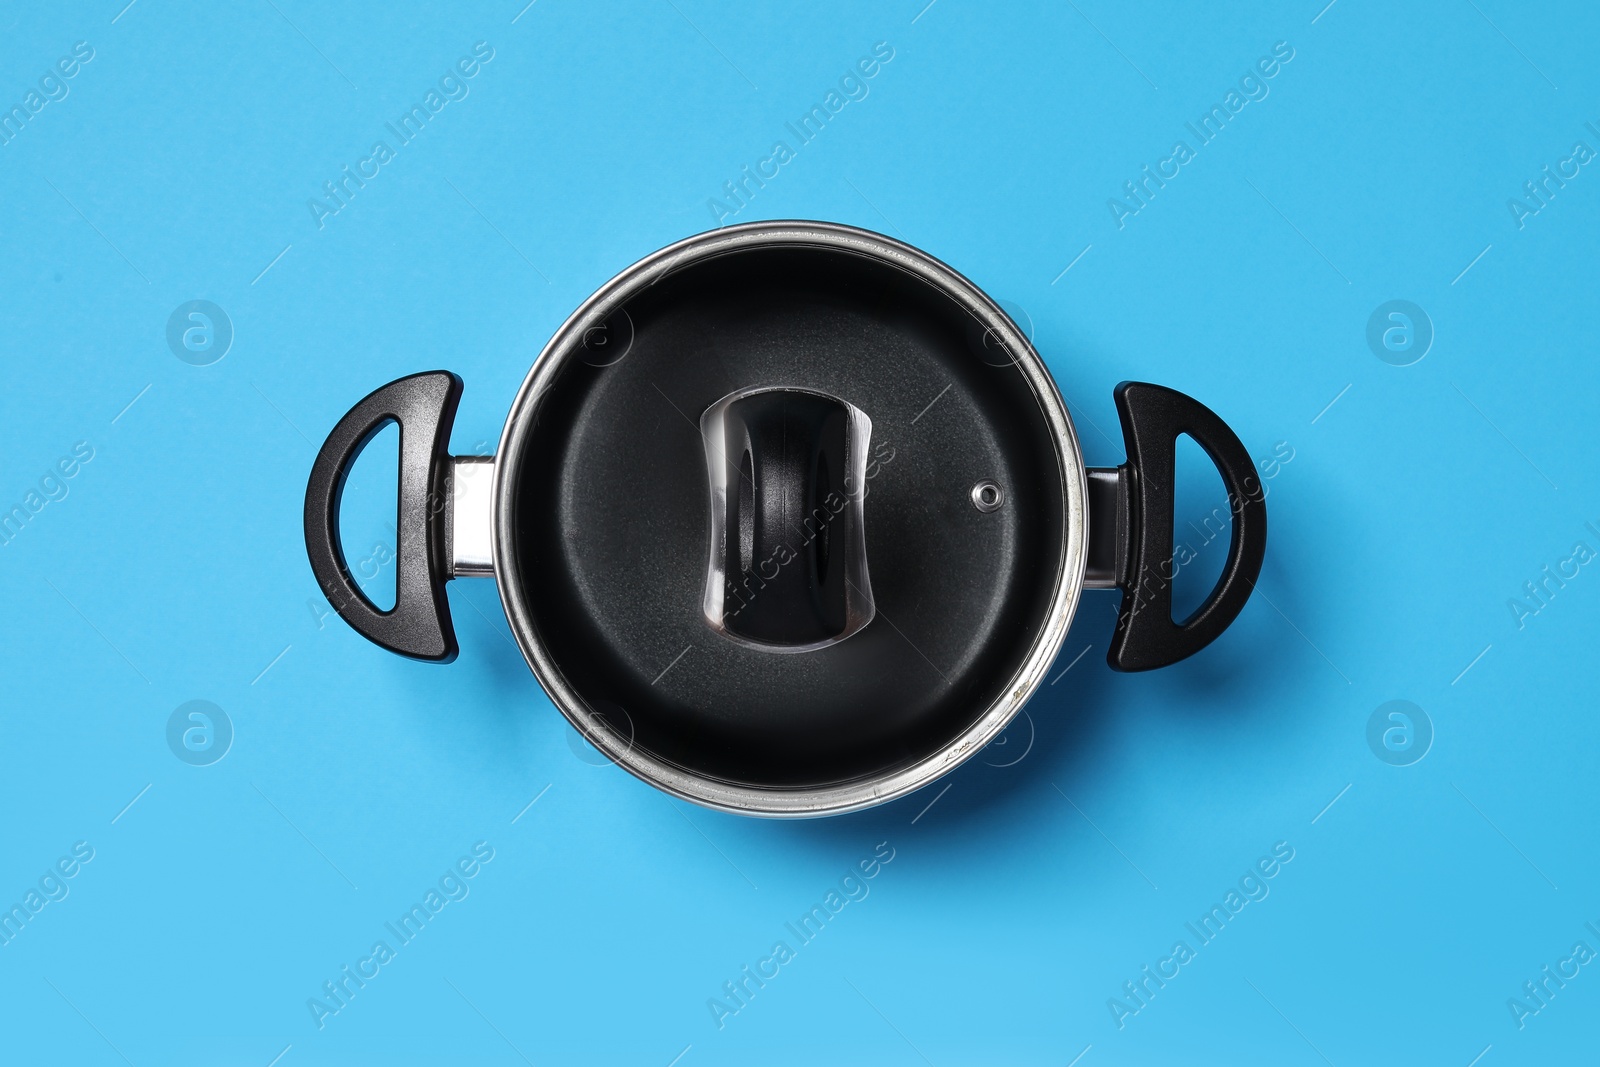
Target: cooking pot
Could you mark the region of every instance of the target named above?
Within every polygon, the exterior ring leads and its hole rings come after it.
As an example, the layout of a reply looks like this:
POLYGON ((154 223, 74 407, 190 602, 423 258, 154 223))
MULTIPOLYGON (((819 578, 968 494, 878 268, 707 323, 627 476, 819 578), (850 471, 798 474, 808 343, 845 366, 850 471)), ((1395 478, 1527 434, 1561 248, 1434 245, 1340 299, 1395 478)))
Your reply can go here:
POLYGON ((535 362, 510 409, 496 457, 452 457, 447 446, 463 382, 444 370, 403 377, 363 398, 331 431, 312 468, 303 514, 310 566, 333 607, 358 632, 383 648, 422 660, 449 661, 458 653, 444 585, 454 577, 493 576, 512 632, 536 678, 574 727, 612 761, 664 791, 718 810, 799 818, 857 810, 907 794, 958 766, 1001 732, 1034 692, 1059 651, 1084 587, 1123 590, 1108 664, 1132 672, 1169 665, 1206 647, 1240 614, 1262 566, 1266 534, 1264 492, 1241 441, 1208 407, 1163 386, 1125 381, 1114 391, 1128 460, 1117 468, 1086 468, 1070 416, 1040 356, 1004 311, 968 280, 930 255, 881 235, 830 223, 770 222, 727 227, 674 244, 617 274, 565 321, 535 362), (396 601, 381 611, 355 585, 339 542, 339 503, 347 471, 366 443, 389 422, 400 426, 396 601), (1233 513, 1228 555, 1216 588, 1186 621, 1172 619, 1174 442, 1187 433, 1220 470, 1233 513))

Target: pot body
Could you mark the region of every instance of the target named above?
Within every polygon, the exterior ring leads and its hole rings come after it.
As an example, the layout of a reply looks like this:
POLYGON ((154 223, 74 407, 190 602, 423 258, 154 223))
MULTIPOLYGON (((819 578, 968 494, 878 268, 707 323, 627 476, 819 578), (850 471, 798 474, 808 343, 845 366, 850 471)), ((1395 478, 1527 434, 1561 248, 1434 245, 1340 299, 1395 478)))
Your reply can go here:
POLYGON ((915 790, 957 767, 1006 728, 1038 686, 1062 645, 1083 588, 1088 539, 1086 475, 1080 448, 1068 411, 1045 365, 1012 320, 971 282, 929 255, 887 238, 848 227, 815 223, 755 223, 723 229, 681 241, 633 265, 606 284, 569 318, 541 353, 513 403, 496 460, 492 509, 494 570, 502 603, 522 653, 547 693, 573 725, 607 757, 645 781, 679 797, 721 810, 778 817, 804 817, 847 812, 882 803, 915 790), (907 766, 824 787, 771 789, 697 774, 630 743, 629 737, 572 689, 541 638, 526 595, 516 543, 518 474, 523 465, 542 461, 528 443, 553 384, 571 360, 582 360, 597 331, 616 332, 606 324, 628 303, 662 279, 702 261, 755 248, 826 248, 887 263, 960 304, 1001 362, 1014 366, 1029 386, 1050 429, 1062 503, 1060 521, 1065 532, 1061 554, 1040 580, 1054 585, 1046 620, 1002 694, 977 713, 969 726, 939 750, 907 766))

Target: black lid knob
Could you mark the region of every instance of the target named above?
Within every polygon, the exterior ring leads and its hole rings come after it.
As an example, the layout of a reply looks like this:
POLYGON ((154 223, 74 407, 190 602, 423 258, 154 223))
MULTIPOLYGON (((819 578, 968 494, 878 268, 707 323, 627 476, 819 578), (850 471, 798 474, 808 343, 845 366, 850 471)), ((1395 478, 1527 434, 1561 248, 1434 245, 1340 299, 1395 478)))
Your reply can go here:
POLYGON ((863 492, 871 422, 863 412, 837 397, 799 388, 763 388, 737 391, 708 408, 701 419, 711 496, 710 552, 703 606, 709 625, 736 641, 778 652, 805 652, 836 643, 865 627, 874 615, 865 551, 863 492))

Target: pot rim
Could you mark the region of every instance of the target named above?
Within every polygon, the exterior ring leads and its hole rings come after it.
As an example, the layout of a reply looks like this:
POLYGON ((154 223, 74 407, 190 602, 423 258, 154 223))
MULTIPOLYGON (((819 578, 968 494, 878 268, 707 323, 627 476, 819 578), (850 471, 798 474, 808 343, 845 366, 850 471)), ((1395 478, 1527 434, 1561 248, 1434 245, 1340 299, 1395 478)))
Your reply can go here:
POLYGON ((512 633, 537 681, 571 725, 610 760, 648 784, 695 804, 732 813, 781 818, 800 818, 849 813, 899 798, 935 781, 977 753, 1010 723, 1040 684, 1063 643, 1083 587, 1088 533, 1086 469, 1071 418, 1053 377, 1032 344, 990 297, 964 276, 927 253, 889 237, 842 224, 805 221, 768 221, 735 225, 689 237, 646 256, 608 280, 568 317, 540 352, 511 405, 494 467, 491 538, 496 584, 512 633), (787 245, 831 248, 883 261, 944 292, 1005 343, 1031 387, 1052 430, 1064 504, 1062 555, 1057 564, 1055 587, 1045 622, 1005 690, 974 722, 935 753, 894 770, 822 787, 771 788, 728 782, 694 773, 588 725, 586 701, 569 686, 541 642, 525 595, 514 551, 515 471, 520 468, 544 398, 568 360, 580 357, 583 336, 634 295, 687 265, 737 250, 787 245))

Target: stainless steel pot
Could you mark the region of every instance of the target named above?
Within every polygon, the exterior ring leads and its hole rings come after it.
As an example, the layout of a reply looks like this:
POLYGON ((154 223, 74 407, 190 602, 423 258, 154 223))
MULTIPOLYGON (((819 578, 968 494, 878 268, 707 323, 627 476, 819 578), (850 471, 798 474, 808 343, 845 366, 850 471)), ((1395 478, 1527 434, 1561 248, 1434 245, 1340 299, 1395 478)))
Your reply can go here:
POLYGON ((1169 388, 1125 381, 1115 392, 1129 459, 1118 468, 1086 469, 1069 414, 1041 358, 1005 313, 969 281, 929 255, 880 235, 829 223, 775 222, 730 227, 681 241, 625 269, 576 310, 541 352, 511 407, 497 457, 451 457, 447 446, 462 381, 443 370, 401 378, 361 400, 332 430, 313 467, 304 508, 307 551, 317 580, 342 618, 379 646, 416 658, 449 662, 457 650, 443 584, 456 577, 493 576, 512 632, 540 684, 574 727, 616 764, 671 794, 722 810, 788 818, 838 813, 882 803, 928 784, 969 758, 1003 730, 1046 676, 1085 587, 1121 588, 1124 596, 1108 660, 1119 671, 1156 668, 1198 652, 1233 621, 1250 595, 1266 549, 1265 495, 1239 438, 1209 409, 1169 388), (381 612, 356 588, 339 545, 338 512, 344 476, 366 442, 389 421, 401 424, 396 606, 381 612), (1223 575, 1206 602, 1181 624, 1171 617, 1174 440, 1186 433, 1203 446, 1224 477, 1235 520, 1223 575))

